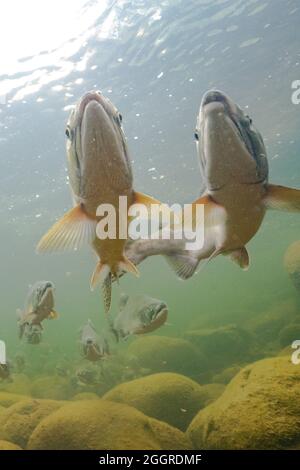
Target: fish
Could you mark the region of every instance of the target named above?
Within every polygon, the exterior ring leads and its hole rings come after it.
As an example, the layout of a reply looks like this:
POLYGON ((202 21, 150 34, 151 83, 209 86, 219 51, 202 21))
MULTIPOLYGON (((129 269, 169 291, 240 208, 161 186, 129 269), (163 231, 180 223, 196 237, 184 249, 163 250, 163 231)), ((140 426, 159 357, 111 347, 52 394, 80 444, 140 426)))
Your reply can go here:
POLYGON ((18 373, 22 373, 26 367, 26 360, 23 354, 17 353, 14 358, 14 364, 18 373))
POLYGON ((111 330, 115 336, 117 341, 124 340, 130 336, 148 333, 154 331, 160 327, 166 322, 168 315, 168 307, 166 303, 160 300, 144 295, 129 296, 125 294, 122 294, 120 299, 119 312, 115 319, 111 323, 111 330))
POLYGON ((26 301, 24 310, 17 309, 17 313, 19 332, 19 338, 22 339, 24 335, 30 344, 36 344, 40 342, 42 331, 43 330, 42 323, 45 319, 54 319, 58 318, 58 314, 54 309, 54 290, 55 288, 53 283, 49 281, 38 281, 30 288, 26 301))
POLYGON ((94 362, 98 361, 103 359, 109 355, 109 345, 107 340, 104 335, 100 335, 96 332, 95 328, 90 319, 89 319, 86 325, 81 329, 80 336, 80 346, 81 352, 85 359, 94 362))
POLYGON ((0 379, 5 380, 10 380, 10 367, 9 363, 4 364, 0 363, 0 379))
POLYGON ((69 249, 76 250, 85 244, 89 244, 97 255, 98 261, 89 283, 92 291, 98 283, 102 286, 105 312, 109 312, 111 304, 112 279, 118 279, 120 272, 129 272, 138 277, 139 272, 133 263, 125 256, 124 249, 126 242, 127 233, 119 234, 120 220, 132 220, 128 216, 128 209, 135 204, 142 204, 148 207, 159 202, 150 196, 134 191, 131 164, 125 137, 122 126, 122 116, 114 105, 99 91, 90 91, 83 95, 70 115, 66 129, 67 142, 66 147, 69 178, 74 207, 52 226, 37 245, 37 252, 50 252, 69 249), (97 208, 104 204, 110 204, 119 216, 116 222, 116 231, 115 236, 101 239, 97 236, 97 224, 105 218, 97 215, 97 208), (126 197, 127 205, 126 210, 119 202, 121 196, 126 197))
MULTIPOLYGON (((184 250, 184 240, 144 240, 130 241, 127 245, 127 256, 137 265, 149 256, 163 254, 180 279, 188 279, 218 255, 226 256, 244 270, 250 267, 250 257, 246 246, 258 231, 268 210, 278 210, 298 213, 300 209, 300 193, 299 189, 269 183, 269 171, 267 154, 262 135, 253 124, 253 120, 226 94, 217 90, 210 90, 203 95, 197 119, 195 137, 202 183, 204 182, 204 188, 199 197, 192 204, 194 210, 197 205, 204 205, 204 243, 200 249, 184 250)), ((189 223, 195 224, 193 218, 189 223)))
POLYGON ((75 385, 95 385, 99 383, 99 371, 85 367, 82 367, 76 371, 75 376, 75 385))

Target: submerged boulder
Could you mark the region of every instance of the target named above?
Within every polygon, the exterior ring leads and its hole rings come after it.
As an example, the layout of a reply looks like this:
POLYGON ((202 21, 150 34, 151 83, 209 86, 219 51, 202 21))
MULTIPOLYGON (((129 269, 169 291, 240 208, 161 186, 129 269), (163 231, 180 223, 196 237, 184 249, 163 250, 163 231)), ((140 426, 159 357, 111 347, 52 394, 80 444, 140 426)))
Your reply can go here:
POLYGON ((194 416, 202 407, 207 398, 206 393, 202 393, 202 386, 185 376, 174 373, 158 373, 137 379, 118 385, 103 396, 103 399, 126 404, 134 407, 148 416, 152 417, 165 422, 184 431, 194 416))
POLYGON ((30 395, 31 386, 31 382, 29 378, 24 374, 12 374, 11 379, 12 380, 8 382, 8 381, 1 384, 1 390, 9 392, 14 393, 25 395, 30 395))
POLYGON ((0 440, 0 451, 7 450, 22 450, 22 448, 17 445, 12 443, 8 441, 2 440, 0 440))
POLYGON ((40 422, 33 432, 29 440, 28 449, 35 450, 75 450, 79 449, 88 450, 169 450, 191 449, 191 444, 188 438, 179 430, 167 424, 148 417, 130 406, 99 399, 98 400, 76 401, 64 406, 40 422))
POLYGON ((241 366, 236 365, 225 369, 220 372, 219 372, 213 376, 212 381, 213 382, 217 384, 228 384, 237 373, 241 370, 241 366))
POLYGON ((197 348, 188 341, 184 339, 171 337, 151 335, 138 338, 131 343, 128 348, 128 357, 132 356, 138 361, 141 367, 148 369, 153 373, 160 372, 170 372, 181 373, 193 378, 197 377, 206 367, 207 361, 197 348))
POLYGON ((268 310, 260 312, 260 314, 254 317, 250 317, 246 320, 246 324, 249 329, 254 335, 258 342, 260 343, 259 350, 265 349, 267 343, 277 343, 279 334, 284 327, 293 322, 297 321, 298 311, 297 304, 294 299, 289 299, 288 301, 278 302, 271 306, 268 310))
POLYGON ((225 389, 225 385, 218 383, 210 383, 202 386, 201 387, 201 405, 199 409, 199 410, 206 407, 207 406, 211 403, 213 402, 221 396, 225 389))
POLYGON ((70 398, 74 393, 72 386, 67 378, 60 377, 56 376, 44 376, 37 379, 33 381, 31 388, 31 395, 35 398, 57 400, 64 400, 70 398))
POLYGON ((77 400, 94 400, 99 398, 97 394, 92 392, 82 392, 77 394, 72 397, 72 400, 76 401, 77 400))
POLYGON ((197 449, 294 449, 300 447, 300 367, 292 364, 289 357, 278 357, 259 361, 244 368, 229 384, 219 399, 198 413, 191 423, 187 431, 188 435, 197 449))
POLYGON ((51 400, 39 400, 27 399, 14 404, 5 410, 0 416, 0 439, 7 440, 25 448, 28 440, 32 432, 41 420, 62 406, 65 403, 51 400))
POLYGON ((234 325, 227 326, 216 328, 211 328, 187 331, 185 335, 202 353, 206 357, 209 362, 210 368, 215 369, 235 364, 237 360, 246 362, 251 358, 253 343, 252 337, 248 331, 234 325))
POLYGON ((20 401, 22 401, 28 399, 28 396, 12 393, 2 391, 4 392, 1 392, 0 390, 0 406, 4 407, 5 408, 9 407, 14 404, 20 401))
POLYGON ((292 343, 296 340, 300 340, 300 323, 293 323, 286 326, 280 331, 279 336, 279 341, 282 348, 284 348, 288 346, 291 347, 292 343))

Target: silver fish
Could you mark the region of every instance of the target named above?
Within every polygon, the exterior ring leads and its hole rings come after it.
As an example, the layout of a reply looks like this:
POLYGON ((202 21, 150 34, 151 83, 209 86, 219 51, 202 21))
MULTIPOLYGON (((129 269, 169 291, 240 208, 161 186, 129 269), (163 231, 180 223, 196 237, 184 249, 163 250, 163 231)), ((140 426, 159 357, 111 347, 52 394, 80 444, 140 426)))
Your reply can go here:
POLYGON ((93 362, 98 361, 104 358, 109 355, 109 345, 104 335, 99 335, 96 331, 90 319, 87 323, 81 330, 80 339, 80 347, 82 355, 88 360, 93 362))
POLYGON ((29 343, 36 345, 41 337, 42 327, 42 322, 46 319, 56 319, 58 315, 54 308, 54 284, 49 281, 38 281, 33 285, 28 294, 24 310, 17 309, 17 314, 19 330, 19 334, 20 340, 25 335, 29 343))
POLYGON ((72 111, 66 128, 67 144, 67 157, 71 190, 75 207, 68 212, 46 233, 37 246, 37 252, 49 252, 70 249, 77 249, 86 243, 90 244, 99 259, 91 279, 91 290, 100 282, 103 291, 105 311, 109 312, 111 301, 111 284, 112 278, 118 278, 120 272, 127 271, 137 276, 138 272, 133 263, 127 259, 124 253, 124 247, 126 243, 126 234, 120 235, 118 221, 115 237, 107 238, 103 240, 97 237, 96 232, 97 224, 105 218, 96 215, 97 208, 102 204, 108 204, 114 208, 120 219, 128 220, 128 212, 119 205, 119 196, 127 197, 127 208, 136 203, 141 203, 148 206, 157 200, 133 190, 133 181, 130 161, 125 138, 122 128, 122 117, 113 104, 99 92, 91 91, 83 96, 72 111))
POLYGON ((200 250, 190 251, 183 250, 183 240, 173 241, 170 245, 164 240, 140 240, 136 242, 128 243, 127 255, 136 265, 148 256, 164 253, 179 277, 186 279, 193 275, 201 262, 202 266, 219 254, 228 255, 230 259, 244 269, 249 267, 249 257, 246 245, 255 235, 260 227, 267 209, 275 209, 293 212, 300 212, 300 190, 271 184, 268 183, 268 166, 267 155, 262 136, 254 126, 252 120, 231 98, 219 91, 212 90, 206 93, 202 100, 197 121, 195 136, 201 174, 206 188, 201 196, 193 204, 203 204, 205 213, 204 222, 204 245, 200 250))
POLYGON ((132 335, 144 334, 156 330, 166 322, 168 315, 168 308, 165 302, 155 299, 145 295, 128 296, 123 294, 120 301, 120 310, 117 316, 111 323, 111 329, 117 340, 124 339, 132 335))

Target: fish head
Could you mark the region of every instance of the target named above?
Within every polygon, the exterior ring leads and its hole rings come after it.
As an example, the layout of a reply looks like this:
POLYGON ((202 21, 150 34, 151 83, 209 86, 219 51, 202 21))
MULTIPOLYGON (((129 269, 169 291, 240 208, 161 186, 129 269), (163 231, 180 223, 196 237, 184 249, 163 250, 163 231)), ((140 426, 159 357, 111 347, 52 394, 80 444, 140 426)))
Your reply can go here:
POLYGON ((37 281, 33 286, 30 291, 28 298, 27 305, 27 310, 28 314, 33 313, 29 310, 35 311, 34 312, 38 309, 43 308, 47 308, 51 310, 54 306, 54 290, 55 288, 53 283, 49 281, 37 281))
POLYGON ((141 326, 134 332, 137 334, 142 334, 150 332, 156 330, 166 322, 168 315, 168 307, 166 303, 162 301, 154 299, 149 299, 148 303, 139 313, 139 317, 141 321, 141 326))
POLYGON ((201 171, 208 191, 215 191, 221 189, 227 185, 238 183, 245 184, 253 184, 266 182, 268 177, 268 165, 266 151, 262 137, 258 130, 254 127, 252 120, 234 101, 221 91, 211 90, 204 94, 200 107, 196 128, 195 136, 201 171))
POLYGON ((83 96, 72 111, 69 118, 66 129, 67 142, 66 147, 70 182, 74 196, 77 202, 85 202, 90 199, 96 199, 99 189, 99 185, 103 180, 113 189, 126 189, 132 186, 132 175, 125 137, 122 127, 122 117, 116 108, 100 91, 90 91, 83 96))

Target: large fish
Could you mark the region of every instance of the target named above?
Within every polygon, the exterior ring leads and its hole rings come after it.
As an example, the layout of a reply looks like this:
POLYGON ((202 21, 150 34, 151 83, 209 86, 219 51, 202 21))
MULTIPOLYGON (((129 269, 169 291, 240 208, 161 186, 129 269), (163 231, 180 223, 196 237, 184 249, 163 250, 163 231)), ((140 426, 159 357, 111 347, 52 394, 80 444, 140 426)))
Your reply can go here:
POLYGON ((132 335, 144 334, 156 330, 166 322, 168 314, 168 308, 165 302, 155 299, 145 295, 128 296, 124 294, 121 297, 119 313, 111 323, 111 329, 118 341, 121 339, 125 339, 132 335))
POLYGON ((30 288, 26 301, 24 310, 17 309, 17 313, 20 339, 25 335, 28 342, 32 344, 37 344, 41 338, 42 322, 46 319, 56 319, 58 315, 54 308, 54 286, 52 282, 48 281, 38 281, 30 288))
POLYGON ((66 130, 67 140, 67 156, 70 182, 75 207, 65 214, 48 232, 40 241, 37 248, 39 252, 73 249, 78 249, 83 243, 89 243, 93 248, 99 259, 91 279, 92 290, 99 281, 102 285, 105 309, 108 313, 111 302, 111 284, 112 278, 118 278, 120 272, 126 271, 138 275, 137 267, 123 254, 127 233, 119 235, 119 217, 117 217, 116 236, 112 238, 101 239, 97 237, 96 228, 100 218, 96 214, 97 208, 102 204, 109 204, 114 207, 121 220, 128 219, 128 214, 119 204, 119 197, 124 195, 127 199, 127 207, 140 203, 148 206, 157 201, 145 195, 134 191, 131 166, 126 143, 121 123, 122 117, 114 105, 99 92, 92 91, 85 94, 71 113, 66 130))
POLYGON ((94 362, 98 361, 109 355, 109 345, 106 339, 103 335, 99 335, 96 331, 90 319, 87 324, 82 328, 80 338, 80 346, 82 355, 88 360, 94 362))
POLYGON ((300 190, 268 183, 268 166, 267 155, 262 136, 253 124, 252 119, 231 99, 222 92, 213 90, 206 93, 202 100, 197 122, 195 135, 201 173, 205 186, 205 192, 192 204, 204 204, 204 243, 201 249, 193 251, 184 251, 183 240, 172 240, 170 244, 165 240, 140 240, 128 243, 127 255, 136 265, 148 256, 159 254, 165 254, 180 278, 186 279, 193 275, 200 262, 206 262, 220 254, 227 255, 244 270, 249 267, 249 257, 246 246, 259 230, 267 209, 275 209, 294 212, 300 212, 300 190))

